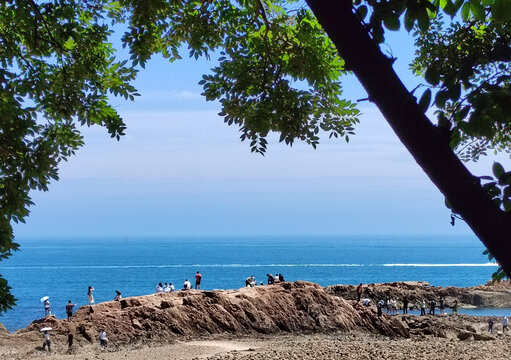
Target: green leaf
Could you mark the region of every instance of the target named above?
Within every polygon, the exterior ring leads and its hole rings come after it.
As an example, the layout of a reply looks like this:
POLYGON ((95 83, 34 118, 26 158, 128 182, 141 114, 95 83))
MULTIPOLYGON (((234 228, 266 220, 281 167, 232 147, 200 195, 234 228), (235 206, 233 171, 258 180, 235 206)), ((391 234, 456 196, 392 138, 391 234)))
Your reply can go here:
POLYGON ((470 0, 470 9, 476 20, 483 21, 485 20, 485 10, 478 0, 470 0))
POLYGON ((502 165, 498 162, 494 162, 493 164, 492 171, 495 177, 498 179, 504 175, 505 173, 505 171, 502 165))
POLYGON ((425 73, 425 80, 432 85, 435 86, 439 83, 440 79, 440 75, 436 67, 431 67, 427 69, 425 73))
POLYGON ((388 14, 383 20, 384 24, 387 29, 395 31, 399 30, 400 26, 400 22, 398 16, 397 16, 393 14, 388 14))
POLYGON ((420 99, 418 105, 422 112, 426 112, 430 105, 431 101, 431 97, 432 93, 430 89, 427 89, 423 94, 420 99))
POLYGON ((444 108, 448 97, 448 93, 444 90, 437 92, 435 98, 435 105, 439 108, 444 108))
POLYGON ((468 3, 463 4, 461 14, 462 18, 464 21, 468 21, 470 17, 470 3, 466 2, 468 3))
POLYGON ((413 16, 413 11, 410 10, 412 9, 407 9, 405 13, 404 19, 404 23, 405 29, 409 32, 413 27, 416 19, 414 15, 413 16))
POLYGON ((421 8, 419 11, 418 21, 419 27, 421 31, 427 31, 429 28, 430 24, 430 20, 429 16, 427 12, 424 8, 421 8))
POLYGON ((511 19, 511 1, 507 0, 494 0, 493 4, 491 8, 492 15, 495 20, 502 22, 510 21, 511 19))
POLYGON ((361 18, 360 19, 364 20, 366 16, 368 11, 366 6, 364 5, 360 5, 356 10, 357 15, 361 18))

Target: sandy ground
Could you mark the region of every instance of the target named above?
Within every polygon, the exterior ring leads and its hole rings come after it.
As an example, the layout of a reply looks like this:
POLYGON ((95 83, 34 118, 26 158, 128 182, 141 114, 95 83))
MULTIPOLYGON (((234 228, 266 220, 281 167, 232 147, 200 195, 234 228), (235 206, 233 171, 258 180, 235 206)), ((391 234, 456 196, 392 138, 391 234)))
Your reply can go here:
POLYGON ((469 341, 451 340, 429 337, 423 338, 390 340, 388 338, 363 334, 319 335, 291 335, 259 336, 252 338, 242 338, 200 341, 181 342, 156 346, 152 345, 140 345, 136 347, 119 349, 109 348, 105 350, 97 346, 82 349, 75 355, 61 355, 65 349, 57 346, 52 354, 38 350, 31 351, 22 357, 14 355, 5 359, 22 359, 43 358, 57 360, 75 359, 80 360, 115 360, 128 359, 139 360, 168 359, 185 360, 190 359, 227 360, 306 359, 330 359, 367 360, 373 359, 420 360, 446 359, 451 360, 461 359, 488 360, 508 359, 511 352, 511 335, 499 336, 496 340, 484 341, 469 341))

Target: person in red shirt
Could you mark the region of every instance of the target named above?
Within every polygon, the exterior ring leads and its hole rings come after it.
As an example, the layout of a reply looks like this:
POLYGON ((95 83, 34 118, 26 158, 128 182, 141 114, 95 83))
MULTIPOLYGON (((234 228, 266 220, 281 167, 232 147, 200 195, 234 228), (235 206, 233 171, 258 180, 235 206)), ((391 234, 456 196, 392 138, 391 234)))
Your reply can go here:
POLYGON ((195 289, 200 289, 201 281, 202 276, 198 270, 195 276, 195 289))
POLYGON ((361 282, 356 289, 357 298, 357 302, 360 302, 362 293, 363 293, 363 286, 361 282))

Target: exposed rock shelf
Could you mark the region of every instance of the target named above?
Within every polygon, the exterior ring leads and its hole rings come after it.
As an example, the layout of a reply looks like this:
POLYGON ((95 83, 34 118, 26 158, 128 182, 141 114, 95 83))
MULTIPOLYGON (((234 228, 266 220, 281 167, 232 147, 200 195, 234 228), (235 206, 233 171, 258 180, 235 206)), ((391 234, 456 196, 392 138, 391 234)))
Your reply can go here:
POLYGON ((69 332, 74 332, 76 343, 96 342, 100 329, 105 329, 111 342, 115 344, 128 344, 150 340, 171 341, 178 338, 184 339, 199 338, 217 334, 246 334, 303 333, 341 331, 347 332, 355 330, 395 337, 409 337, 407 327, 396 318, 387 317, 381 321, 376 318, 375 309, 352 303, 324 291, 322 287, 313 283, 298 281, 269 286, 262 286, 237 290, 195 291, 183 291, 128 298, 118 302, 111 301, 91 306, 83 306, 73 316, 71 321, 61 320, 51 317, 35 321, 24 329, 18 331, 13 335, 32 338, 36 337, 39 342, 42 336, 35 336, 43 326, 50 326, 54 329, 53 336, 64 342, 69 332))
MULTIPOLYGON (((504 308, 511 307, 511 287, 509 282, 503 282, 495 285, 491 284, 463 288, 453 287, 435 287, 426 282, 414 282, 401 282, 368 284, 363 287, 364 291, 362 297, 371 299, 374 301, 381 299, 391 298, 396 299, 401 307, 402 299, 406 297, 408 299, 410 307, 419 308, 422 298, 427 301, 436 300, 438 306, 439 298, 443 297, 448 306, 452 306, 456 299, 460 307, 471 308, 477 307, 484 308, 504 308)), ((326 292, 343 298, 348 300, 352 300, 356 299, 356 286, 352 285, 333 285, 325 288, 326 292)))

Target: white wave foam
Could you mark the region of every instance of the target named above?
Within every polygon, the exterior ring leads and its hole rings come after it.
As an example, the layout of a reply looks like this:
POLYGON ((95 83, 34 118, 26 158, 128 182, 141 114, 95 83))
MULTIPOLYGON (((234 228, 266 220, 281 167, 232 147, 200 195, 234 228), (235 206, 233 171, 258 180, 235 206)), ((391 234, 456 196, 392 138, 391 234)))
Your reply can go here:
POLYGON ((418 263, 414 264, 399 263, 395 264, 383 264, 383 266, 388 267, 489 267, 498 266, 498 264, 494 263, 472 263, 450 264, 433 264, 435 263, 427 264, 422 264, 418 263))
POLYGON ((153 265, 81 265, 59 266, 0 266, 0 270, 46 270, 69 269, 128 269, 151 268, 258 268, 262 267, 266 268, 271 267, 383 267, 469 267, 495 267, 499 265, 495 263, 472 263, 450 264, 418 263, 395 263, 393 264, 175 264, 153 265))

